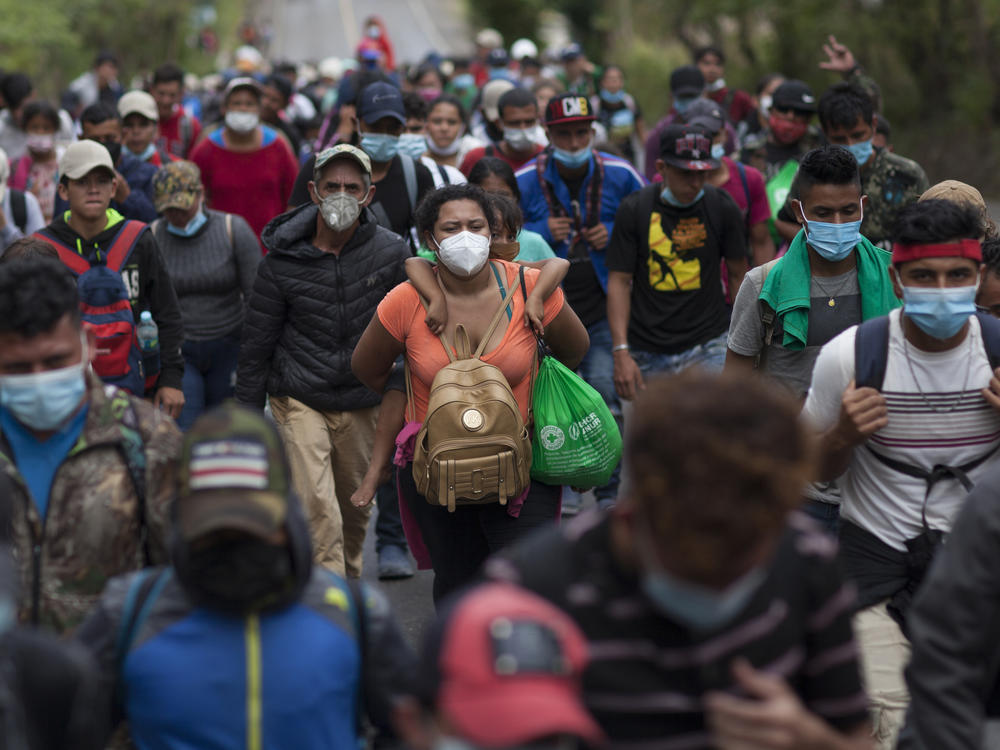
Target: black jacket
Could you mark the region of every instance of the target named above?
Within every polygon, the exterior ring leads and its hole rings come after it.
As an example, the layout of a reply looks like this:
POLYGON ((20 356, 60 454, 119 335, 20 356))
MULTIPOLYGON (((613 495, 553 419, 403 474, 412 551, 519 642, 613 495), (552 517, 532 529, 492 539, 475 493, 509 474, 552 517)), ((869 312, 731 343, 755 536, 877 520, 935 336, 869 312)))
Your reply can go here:
MULTIPOLYGON (((177 297, 159 249, 151 231, 147 230, 142 233, 128 262, 121 270, 122 279, 128 292, 136 325, 142 311, 149 310, 157 326, 160 346, 160 373, 156 388, 167 387, 182 389, 184 362, 181 352, 183 340, 183 325, 177 297)), ((105 253, 121 227, 121 216, 113 210, 108 210, 109 225, 92 239, 86 240, 67 224, 61 212, 46 229, 62 243, 77 250, 93 264, 98 252, 105 253)))
POLYGON ((377 225, 371 212, 366 207, 354 235, 339 255, 323 252, 313 245, 318 207, 308 203, 274 219, 265 228, 262 239, 269 252, 259 265, 244 322, 237 375, 236 400, 262 409, 266 394, 292 397, 314 409, 324 411, 350 411, 377 405, 382 397, 363 386, 350 371, 353 351, 383 297, 405 278, 404 261, 411 253, 401 237, 377 225))

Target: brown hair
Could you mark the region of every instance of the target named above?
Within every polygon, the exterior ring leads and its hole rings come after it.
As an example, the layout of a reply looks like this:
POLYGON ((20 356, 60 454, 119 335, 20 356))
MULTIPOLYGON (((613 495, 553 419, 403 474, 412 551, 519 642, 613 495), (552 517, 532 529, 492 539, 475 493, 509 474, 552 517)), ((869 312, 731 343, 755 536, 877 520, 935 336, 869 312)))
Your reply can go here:
POLYGON ((17 239, 8 246, 0 259, 4 262, 18 259, 44 257, 59 259, 58 252, 46 241, 30 236, 17 239))
POLYGON ((693 369, 673 377, 652 378, 636 400, 626 441, 627 461, 632 486, 630 495, 643 522, 649 524, 658 546, 669 545, 672 558, 682 560, 691 573, 716 570, 725 562, 739 564, 739 556, 758 548, 761 541, 776 537, 784 526, 788 513, 802 503, 802 493, 811 473, 812 443, 799 421, 798 404, 761 379, 729 374, 716 375, 693 369))

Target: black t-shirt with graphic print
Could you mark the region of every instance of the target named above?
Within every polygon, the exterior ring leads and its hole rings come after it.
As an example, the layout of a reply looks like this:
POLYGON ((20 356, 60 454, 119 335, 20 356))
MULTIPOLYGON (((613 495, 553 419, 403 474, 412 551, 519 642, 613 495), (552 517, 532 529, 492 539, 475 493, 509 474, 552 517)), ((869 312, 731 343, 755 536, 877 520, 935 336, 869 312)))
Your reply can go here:
POLYGON ((679 209, 664 203, 659 196, 663 185, 653 184, 633 193, 621 201, 606 255, 608 270, 632 274, 631 311, 628 333, 630 345, 637 349, 656 353, 675 354, 688 350, 724 333, 728 325, 728 315, 721 285, 720 264, 723 258, 742 262, 746 256, 746 241, 741 210, 725 191, 706 185, 704 197, 691 207, 679 209))

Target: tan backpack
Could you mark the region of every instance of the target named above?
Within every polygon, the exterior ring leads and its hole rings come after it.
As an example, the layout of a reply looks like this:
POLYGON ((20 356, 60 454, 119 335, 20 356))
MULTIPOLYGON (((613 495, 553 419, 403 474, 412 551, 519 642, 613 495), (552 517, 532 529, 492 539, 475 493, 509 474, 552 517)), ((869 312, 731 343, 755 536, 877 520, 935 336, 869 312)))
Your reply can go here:
MULTIPOLYGON (((427 413, 416 439, 412 469, 416 488, 431 504, 446 506, 452 513, 458 505, 506 503, 508 499, 517 497, 529 486, 532 451, 530 436, 511 388, 500 369, 479 359, 522 281, 518 277, 514 282, 474 354, 470 355, 471 347, 466 329, 459 323, 455 332, 456 359, 444 337, 440 337, 450 362, 438 372, 431 386, 427 413)), ((413 405, 412 386, 407 368, 406 379, 409 402, 413 405)))

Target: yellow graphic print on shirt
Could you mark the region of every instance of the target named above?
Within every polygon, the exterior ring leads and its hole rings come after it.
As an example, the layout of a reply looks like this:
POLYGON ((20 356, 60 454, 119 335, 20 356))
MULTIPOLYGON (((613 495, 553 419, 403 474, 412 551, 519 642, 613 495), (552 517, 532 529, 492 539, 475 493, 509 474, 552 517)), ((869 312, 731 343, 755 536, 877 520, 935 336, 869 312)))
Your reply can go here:
POLYGON ((663 232, 660 213, 653 211, 650 218, 649 239, 650 254, 647 262, 648 266, 650 287, 657 291, 697 290, 701 288, 701 266, 698 257, 686 258, 692 251, 704 246, 707 239, 707 230, 699 217, 689 217, 680 219, 669 238, 663 232))

